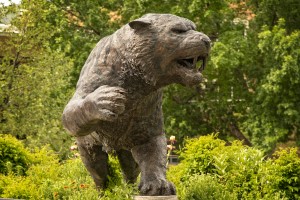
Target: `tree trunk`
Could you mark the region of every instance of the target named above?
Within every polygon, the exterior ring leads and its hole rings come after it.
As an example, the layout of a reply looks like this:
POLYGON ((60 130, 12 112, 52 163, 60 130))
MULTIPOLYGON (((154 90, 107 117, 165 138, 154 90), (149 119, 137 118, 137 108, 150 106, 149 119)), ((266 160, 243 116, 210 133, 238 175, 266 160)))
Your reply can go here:
POLYGON ((232 123, 231 124, 230 122, 229 127, 231 134, 243 142, 243 144, 248 146, 252 146, 251 142, 248 140, 240 130, 236 124, 232 123))

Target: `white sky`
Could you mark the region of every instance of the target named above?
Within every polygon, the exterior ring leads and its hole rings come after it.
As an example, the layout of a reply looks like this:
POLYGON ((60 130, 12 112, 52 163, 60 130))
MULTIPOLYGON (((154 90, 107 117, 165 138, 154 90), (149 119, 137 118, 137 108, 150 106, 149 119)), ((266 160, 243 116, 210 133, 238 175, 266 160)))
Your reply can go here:
MULTIPOLYGON (((10 4, 10 1, 8 0, 0 0, 0 3, 4 3, 5 6, 10 4)), ((20 3, 21 0, 12 0, 12 2, 17 4, 20 3)))

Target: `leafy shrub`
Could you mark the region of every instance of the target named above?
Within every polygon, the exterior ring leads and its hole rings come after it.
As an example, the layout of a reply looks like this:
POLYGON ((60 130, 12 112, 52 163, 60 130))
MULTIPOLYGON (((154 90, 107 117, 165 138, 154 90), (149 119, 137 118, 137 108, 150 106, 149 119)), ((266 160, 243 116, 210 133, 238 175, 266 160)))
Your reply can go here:
POLYGON ((108 178, 109 182, 108 184, 108 188, 100 194, 102 195, 101 200, 131 200, 134 194, 138 194, 137 187, 135 184, 126 184, 123 178, 120 166, 118 159, 114 156, 109 155, 109 174, 108 178))
POLYGON ((58 165, 58 161, 53 153, 54 152, 48 152, 46 147, 39 152, 33 153, 28 154, 33 159, 31 164, 26 172, 25 176, 18 176, 11 173, 1 179, 0 182, 1 197, 21 199, 38 199, 41 197, 39 193, 44 181, 55 176, 58 165), (40 170, 35 170, 38 168, 40 170))
POLYGON ((121 185, 123 181, 123 178, 121 168, 118 160, 115 156, 109 155, 109 159, 108 164, 109 168, 108 183, 108 188, 112 188, 117 185, 121 185))
POLYGON ((212 176, 208 175, 196 175, 191 177, 188 181, 184 183, 185 187, 184 192, 181 199, 188 200, 234 200, 236 199, 233 194, 232 194, 228 191, 224 185, 220 184, 216 178, 212 176))
MULTIPOLYGON (((17 176, 13 174, 3 175, 0 178, 0 197, 22 199, 58 199, 87 200, 99 199, 99 192, 95 189, 94 182, 79 158, 71 159, 60 163, 57 156, 53 152, 49 153, 46 149, 43 149, 35 154, 36 158, 39 162, 30 166, 26 173, 26 176, 17 176)), ((122 181, 122 177, 118 162, 115 157, 109 156, 109 162, 111 165, 110 169, 109 188, 101 193, 102 197, 100 199, 108 200, 109 199, 124 200, 131 199, 132 195, 136 193, 137 188, 133 185, 129 185, 122 181)))
POLYGON ((50 158, 48 163, 41 163, 30 167, 27 172, 27 176, 16 176, 10 175, 5 177, 2 181, 6 183, 5 187, 2 188, 2 192, 1 196, 7 198, 30 199, 61 199, 66 197, 72 199, 97 199, 98 193, 93 186, 93 182, 79 159, 68 160, 64 163, 60 164, 55 157, 50 158))
MULTIPOLYGON (((257 179, 259 170, 264 161, 264 157, 263 152, 254 148, 243 146, 241 142, 235 141, 232 145, 217 149, 213 152, 214 156, 213 164, 215 168, 215 173, 224 183, 230 191, 236 194, 238 198, 246 198, 249 193, 255 192, 260 189, 260 183, 257 179)), ((256 196, 261 193, 259 193, 254 195, 256 196)), ((255 198, 261 198, 260 196, 255 198)))
MULTIPOLYGON (((77 158, 65 161, 64 163, 59 163, 57 159, 50 160, 48 164, 39 164, 31 167, 28 171, 26 177, 22 177, 6 176, 4 180, 6 185, 2 191, 2 197, 26 199, 61 199, 84 200, 88 200, 99 199, 100 194, 95 188, 93 180, 86 170, 81 160, 77 158)), ((136 188, 121 181, 120 169, 118 169, 111 178, 114 181, 109 183, 109 188, 101 193, 102 197, 100 199, 106 200, 111 199, 126 200, 131 198, 132 194, 136 193, 136 188), (113 183, 117 183, 117 185, 113 185, 113 183)), ((110 162, 114 162, 116 168, 117 166, 116 160, 114 157, 110 157, 110 162)))
POLYGON ((138 192, 137 188, 135 184, 127 184, 123 182, 119 185, 116 185, 113 187, 107 190, 105 190, 102 194, 101 200, 132 200, 132 196, 138 194, 138 192))
POLYGON ((223 199, 225 193, 210 193, 213 191, 219 191, 212 185, 216 183, 215 187, 223 189, 235 196, 229 199, 299 199, 300 183, 300 159, 296 153, 296 149, 284 150, 276 153, 274 159, 266 159, 260 150, 250 147, 243 146, 239 141, 233 142, 230 146, 226 146, 224 141, 216 138, 216 134, 187 140, 185 146, 180 152, 182 161, 179 165, 171 167, 168 172, 168 177, 177 186, 178 194, 182 199, 200 199, 208 192, 211 196, 218 195, 218 199, 223 199), (188 196, 187 191, 192 195, 188 196), (202 192, 197 190, 205 190, 202 192), (207 184, 205 186, 205 179, 207 184))
POLYGON ((0 135, 0 173, 3 174, 7 174, 10 172, 15 173, 21 175, 25 173, 29 166, 32 161, 30 154, 30 152, 26 149, 25 148, 22 143, 12 136, 10 135, 0 135))
POLYGON ((203 136, 199 138, 195 138, 186 140, 185 142, 186 142, 184 147, 180 152, 181 163, 185 166, 185 170, 184 175, 185 173, 188 179, 190 175, 202 173, 213 173, 216 169, 213 162, 215 154, 213 150, 217 148, 222 148, 225 146, 225 142, 221 140, 216 138, 216 134, 211 136, 203 136))
MULTIPOLYGON (((272 159, 265 159, 262 152, 257 149, 243 146, 240 142, 233 142, 231 146, 226 146, 224 141, 216 138, 216 134, 193 139, 187 140, 186 145, 181 151, 181 156, 182 162, 176 166, 169 166, 168 174, 168 178, 176 185, 178 194, 181 200, 216 199, 216 200, 231 199, 242 199, 279 200, 289 199, 294 200, 299 199, 300 179, 300 159, 297 154, 296 149, 282 150, 276 153, 272 159)), ((128 185, 123 180, 118 160, 114 156, 109 156, 110 171, 108 189, 100 193, 95 189, 93 181, 79 158, 75 158, 60 162, 57 155, 46 147, 31 153, 20 144, 28 157, 27 170, 22 175, 15 173, 0 174, 0 197, 24 199, 62 199, 83 200, 87 199, 118 200, 125 200, 132 199, 132 195, 137 194, 137 187, 134 185, 128 185)))
MULTIPOLYGON (((15 139, 9 136, 11 140, 19 145, 20 149, 25 151, 28 158, 27 169, 22 175, 13 173, 0 174, 0 197, 22 199, 59 199, 86 200, 99 199, 99 192, 95 189, 94 182, 79 158, 75 158, 64 161, 59 161, 58 155, 54 152, 45 147, 41 149, 35 149, 35 151, 31 153, 23 147, 23 145, 15 139)), ((132 185, 128 185, 123 181, 120 166, 117 159, 113 156, 109 156, 109 188, 105 191, 101 193, 102 197, 101 199, 129 199, 136 191, 136 187, 132 185)))
POLYGON ((267 161, 264 167, 264 173, 265 179, 264 186, 264 190, 274 192, 278 191, 289 199, 293 200, 300 199, 300 159, 297 153, 297 148, 292 148, 290 149, 282 149, 281 151, 275 152, 275 159, 267 161))

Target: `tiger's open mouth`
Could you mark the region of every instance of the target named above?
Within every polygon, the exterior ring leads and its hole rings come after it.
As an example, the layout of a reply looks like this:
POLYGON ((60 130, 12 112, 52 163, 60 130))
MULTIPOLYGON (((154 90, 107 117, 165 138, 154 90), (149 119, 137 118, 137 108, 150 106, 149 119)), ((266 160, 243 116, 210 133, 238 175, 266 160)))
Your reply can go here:
POLYGON ((182 59, 177 60, 177 63, 182 66, 189 69, 196 69, 201 72, 203 71, 206 66, 207 62, 207 56, 198 56, 198 57, 182 59), (200 64, 197 63, 202 63, 200 64))

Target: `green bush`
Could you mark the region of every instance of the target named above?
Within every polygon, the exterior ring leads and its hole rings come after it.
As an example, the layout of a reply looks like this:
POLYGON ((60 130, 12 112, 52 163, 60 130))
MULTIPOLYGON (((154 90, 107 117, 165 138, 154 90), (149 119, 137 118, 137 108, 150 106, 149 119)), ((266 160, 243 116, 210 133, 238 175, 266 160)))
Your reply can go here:
POLYGON ((201 199, 208 193, 216 199, 221 199, 229 193, 234 196, 229 199, 300 199, 299 195, 300 187, 300 159, 296 153, 296 149, 284 150, 280 151, 275 154, 275 158, 271 159, 266 159, 261 151, 251 147, 243 146, 240 142, 236 141, 227 147, 224 141, 216 138, 216 134, 192 139, 188 139, 184 148, 180 151, 181 163, 176 166, 170 167, 168 171, 168 178, 176 185, 178 193, 182 200, 187 199, 201 199), (227 192, 224 193, 218 193, 219 188, 227 192), (216 193, 212 193, 215 189, 216 193), (203 190, 202 192, 197 190, 203 190))
POLYGON ((121 185, 123 181, 123 178, 121 168, 118 160, 115 156, 109 155, 109 163, 108 161, 109 167, 109 171, 108 180, 109 180, 108 184, 108 188, 112 188, 117 185, 121 185))
POLYGON ((217 178, 214 177, 209 175, 196 175, 191 177, 190 176, 189 180, 184 183, 185 187, 183 192, 182 199, 189 200, 234 200, 236 199, 234 195, 227 190, 225 186, 219 183, 217 178))
MULTIPOLYGON (((230 146, 226 146, 224 141, 216 138, 216 135, 212 135, 187 140, 185 146, 181 151, 181 163, 176 166, 169 166, 167 177, 176 185, 179 198, 183 200, 214 199, 219 200, 228 199, 267 200, 300 199, 299 195, 300 183, 300 159, 297 154, 296 149, 286 149, 275 153, 273 159, 266 159, 261 151, 257 149, 243 146, 240 142, 233 142, 230 146)), ((21 143, 9 136, 2 148, 12 143, 19 148, 16 149, 22 152, 26 155, 26 170, 22 174, 5 169, 9 172, 0 174, 0 197, 5 198, 32 199, 62 199, 83 200, 87 199, 118 200, 125 200, 132 199, 133 195, 137 194, 137 189, 136 185, 128 185, 123 181, 119 163, 115 157, 109 155, 109 163, 110 167, 109 178, 109 188, 100 193, 96 190, 92 179, 79 158, 74 158, 64 161, 59 161, 58 155, 46 147, 41 149, 36 149, 31 153, 23 147, 21 143)))
POLYGON ((64 163, 59 163, 58 160, 53 157, 50 158, 48 163, 41 163, 30 167, 27 172, 27 176, 18 176, 10 175, 5 177, 2 181, 6 183, 2 191, 1 197, 9 198, 28 199, 61 199, 65 198, 72 199, 97 199, 99 193, 94 189, 93 182, 79 159, 68 160, 64 163))
MULTIPOLYGON (((64 161, 59 161, 58 155, 47 147, 40 149, 36 149, 31 153, 24 148, 22 144, 12 137, 8 137, 10 142, 6 142, 5 144, 13 143, 18 145, 18 150, 21 150, 25 152, 28 159, 26 163, 27 169, 22 175, 20 174, 12 173, 0 174, 0 197, 6 198, 27 199, 55 199, 88 200, 99 199, 100 193, 95 189, 94 182, 79 158, 74 158, 64 161)), ((125 200, 130 199, 132 195, 136 193, 136 187, 133 185, 128 185, 123 181, 120 166, 118 160, 113 156, 109 156, 109 188, 105 191, 101 193, 101 199, 116 199, 125 200)))
POLYGON ((206 173, 211 173, 215 172, 216 168, 214 165, 214 159, 215 153, 213 150, 222 148, 225 146, 225 142, 221 140, 216 138, 216 134, 211 136, 203 136, 200 138, 195 138, 186 140, 184 148, 180 151, 180 154, 181 164, 185 166, 184 168, 185 172, 184 171, 185 177, 182 178, 186 178, 188 179, 191 175, 195 174, 206 173))
POLYGON ((110 188, 102 193, 103 197, 102 195, 101 200, 132 200, 133 196, 138 194, 138 192, 137 188, 135 184, 127 184, 123 182, 119 185, 115 185, 114 187, 110 188))
POLYGON ((277 152, 275 152, 274 156, 275 158, 266 162, 264 168, 262 169, 264 174, 264 191, 279 192, 285 196, 289 199, 293 200, 300 199, 300 159, 297 153, 297 148, 292 148, 290 149, 283 149, 277 152))
POLYGON ((30 152, 24 147, 22 143, 12 136, 10 135, 0 135, 0 173, 2 174, 15 173, 21 175, 25 173, 30 165, 32 161, 30 154, 30 152))
MULTIPOLYGON (((28 170, 25 176, 18 176, 11 174, 5 176, 3 175, 0 180, 0 197, 24 199, 58 199, 87 200, 99 199, 99 192, 95 189, 93 181, 79 158, 70 159, 60 164, 56 155, 51 155, 47 152, 43 151, 46 155, 40 152, 39 153, 42 157, 48 155, 48 162, 41 162, 38 164, 32 165, 28 170)), ((136 187, 132 185, 128 185, 122 181, 121 173, 117 161, 114 157, 110 157, 110 163, 114 163, 114 165, 110 170, 115 170, 110 177, 109 189, 101 193, 101 199, 116 199, 125 200, 130 199, 132 195, 136 193, 136 187)))

